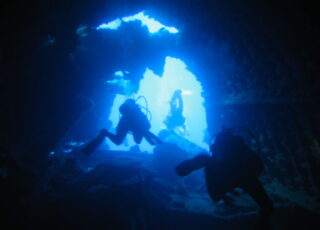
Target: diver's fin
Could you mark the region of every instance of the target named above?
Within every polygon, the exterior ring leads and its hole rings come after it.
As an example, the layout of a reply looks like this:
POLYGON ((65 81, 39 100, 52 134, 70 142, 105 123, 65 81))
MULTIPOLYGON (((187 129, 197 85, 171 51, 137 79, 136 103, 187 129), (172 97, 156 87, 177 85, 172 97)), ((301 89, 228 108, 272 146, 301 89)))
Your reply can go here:
POLYGON ((100 133, 100 134, 86 145, 81 151, 82 152, 87 155, 89 155, 97 149, 102 143, 105 137, 106 137, 104 133, 100 133))

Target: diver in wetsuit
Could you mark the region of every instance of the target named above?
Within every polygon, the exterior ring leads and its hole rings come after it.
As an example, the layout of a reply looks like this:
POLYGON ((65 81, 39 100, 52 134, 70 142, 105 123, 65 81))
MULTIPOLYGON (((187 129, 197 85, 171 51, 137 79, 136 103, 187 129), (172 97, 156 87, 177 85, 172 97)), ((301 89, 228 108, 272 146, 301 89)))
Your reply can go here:
POLYGON ((88 143, 84 149, 82 149, 82 152, 88 155, 90 154, 101 144, 105 137, 109 138, 111 141, 117 145, 120 145, 124 140, 128 133, 131 132, 133 136, 134 140, 139 145, 144 137, 150 145, 154 145, 163 143, 157 136, 150 131, 151 126, 149 121, 145 114, 141 110, 138 104, 137 105, 134 99, 128 99, 120 106, 119 110, 122 115, 116 129, 116 134, 111 133, 106 129, 102 129, 97 137, 88 143))
POLYGON ((185 124, 185 118, 183 115, 183 104, 182 95, 181 97, 182 91, 180 90, 176 90, 173 95, 170 101, 170 114, 167 116, 165 121, 164 122, 166 125, 168 129, 173 129, 180 126, 184 128, 185 124))
POLYGON ((184 161, 176 167, 177 174, 181 176, 186 176, 196 170, 203 168, 205 169, 205 177, 208 192, 213 201, 226 200, 226 194, 229 192, 233 193, 235 188, 241 188, 249 194, 256 202, 260 206, 261 221, 266 224, 273 211, 273 205, 258 178, 262 172, 264 167, 263 163, 259 157, 246 145, 242 137, 233 135, 230 129, 225 129, 218 134, 214 143, 210 146, 211 155, 205 154, 201 154, 191 159, 184 161))
POLYGON ((141 144, 142 138, 145 138, 149 144, 153 145, 157 144, 161 144, 163 142, 155 135, 149 131, 151 127, 150 123, 145 114, 141 110, 140 108, 133 99, 127 99, 119 108, 120 112, 122 115, 116 129, 116 134, 111 133, 106 130, 102 130, 102 134, 109 138, 114 144, 120 145, 123 141, 128 133, 128 132, 132 132, 134 140, 137 144, 141 144))

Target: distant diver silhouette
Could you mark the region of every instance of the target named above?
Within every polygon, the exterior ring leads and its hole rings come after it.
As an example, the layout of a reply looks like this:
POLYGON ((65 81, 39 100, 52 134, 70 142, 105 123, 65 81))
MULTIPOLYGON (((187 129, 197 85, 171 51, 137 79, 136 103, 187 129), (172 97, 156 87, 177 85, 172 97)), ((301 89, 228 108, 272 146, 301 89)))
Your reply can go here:
POLYGON ((168 129, 173 129, 177 127, 182 127, 184 128, 185 121, 185 117, 183 115, 183 104, 182 95, 181 97, 182 91, 180 90, 176 90, 173 95, 170 101, 170 114, 167 116, 165 121, 164 122, 168 129))
POLYGON ((217 135, 214 144, 210 146, 211 155, 205 154, 200 154, 191 159, 185 161, 178 165, 175 170, 179 176, 186 176, 196 170, 203 168, 205 169, 205 177, 208 192, 213 201, 225 200, 228 201, 226 194, 229 192, 233 193, 235 188, 241 188, 247 192, 256 202, 260 208, 261 219, 263 222, 267 222, 273 211, 273 206, 272 201, 268 198, 267 194, 258 178, 263 171, 264 165, 262 161, 245 143, 244 139, 240 136, 236 136, 232 133, 233 129, 225 129, 217 135))
POLYGON ((92 152, 101 144, 105 137, 109 138, 111 141, 117 145, 120 145, 124 140, 128 133, 131 132, 133 136, 134 140, 139 145, 144 137, 149 144, 153 145, 158 144, 162 144, 162 142, 156 135, 149 131, 151 127, 149 120, 146 116, 141 110, 139 106, 134 99, 128 99, 120 106, 119 110, 122 115, 116 129, 116 134, 111 133, 106 129, 102 129, 97 137, 90 142, 88 144, 82 151, 86 154, 90 154, 92 152))

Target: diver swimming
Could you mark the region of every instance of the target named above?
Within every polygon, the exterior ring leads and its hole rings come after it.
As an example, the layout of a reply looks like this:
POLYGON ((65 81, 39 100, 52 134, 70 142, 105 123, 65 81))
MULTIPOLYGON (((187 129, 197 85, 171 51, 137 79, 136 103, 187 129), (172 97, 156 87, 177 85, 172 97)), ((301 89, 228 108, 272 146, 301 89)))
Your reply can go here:
POLYGON ((238 136, 233 134, 234 129, 223 129, 216 137, 214 142, 210 147, 210 156, 206 153, 200 154, 191 159, 185 161, 179 164, 175 169, 178 175, 182 176, 186 176, 198 169, 204 168, 207 190, 212 200, 215 201, 223 200, 226 204, 230 204, 230 200, 228 200, 227 193, 234 193, 236 188, 241 188, 251 196, 256 202, 260 208, 260 214, 262 223, 267 223, 273 211, 273 204, 258 178, 264 169, 264 165, 261 159, 256 154, 256 153, 247 146, 242 136, 238 136))
POLYGON ((141 110, 139 106, 134 99, 128 99, 120 106, 119 110, 122 115, 116 129, 116 134, 114 134, 105 129, 102 130, 102 133, 111 140, 114 144, 120 145, 123 141, 128 133, 131 132, 133 136, 135 143, 140 144, 143 138, 145 138, 149 144, 153 145, 157 144, 161 144, 163 142, 155 135, 149 131, 151 127, 150 123, 145 114, 141 110))
POLYGON ((136 144, 140 144, 143 138, 151 145, 162 144, 162 141, 154 134, 150 131, 151 125, 147 117, 141 110, 140 106, 136 102, 136 100, 132 99, 127 99, 119 108, 119 110, 121 117, 116 129, 116 133, 114 134, 105 129, 100 130, 100 134, 94 139, 90 142, 87 145, 82 151, 86 154, 92 153, 102 142, 106 137, 110 140, 117 145, 121 145, 124 140, 129 132, 133 135, 133 138, 136 144))
POLYGON ((164 122, 168 129, 171 130, 176 128, 179 127, 185 128, 185 122, 186 118, 183 115, 183 108, 184 108, 183 104, 182 95, 182 91, 180 90, 175 90, 171 99, 169 103, 170 103, 170 112, 168 116, 166 118, 164 122))

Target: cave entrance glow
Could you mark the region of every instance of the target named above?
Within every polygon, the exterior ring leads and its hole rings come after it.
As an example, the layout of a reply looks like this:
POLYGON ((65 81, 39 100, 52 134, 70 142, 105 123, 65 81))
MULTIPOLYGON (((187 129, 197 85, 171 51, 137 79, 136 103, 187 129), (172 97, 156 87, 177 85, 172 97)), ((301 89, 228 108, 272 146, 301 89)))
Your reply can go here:
MULTIPOLYGON (((175 91, 181 90, 181 96, 183 103, 183 116, 185 120, 183 125, 174 129, 170 129, 175 135, 189 143, 202 149, 208 150, 208 145, 204 140, 206 135, 207 127, 206 111, 204 105, 204 99, 202 96, 202 88, 201 84, 193 73, 188 70, 184 61, 176 57, 167 56, 165 59, 164 71, 162 76, 156 75, 151 69, 147 68, 144 73, 142 78, 139 83, 139 87, 137 92, 133 93, 130 81, 123 77, 125 74, 129 74, 131 70, 120 70, 114 73, 114 79, 106 82, 110 84, 115 84, 122 87, 123 92, 116 94, 113 103, 108 119, 111 125, 110 131, 115 132, 116 127, 120 118, 119 113, 119 107, 127 98, 137 98, 143 95, 143 99, 137 100, 138 104, 147 109, 151 125, 150 131, 157 135, 161 130, 169 130, 166 122, 165 121, 170 113, 170 101, 175 91)), ((95 28, 98 30, 116 30, 120 29, 123 23, 129 23, 133 21, 139 21, 142 26, 146 26, 150 34, 156 34, 161 31, 174 35, 180 32, 174 27, 166 26, 142 12, 134 15, 116 19, 108 23, 104 23, 95 28)), ((113 150, 128 150, 136 145, 133 140, 133 136, 129 134, 122 145, 117 146, 107 139, 106 144, 113 150)), ((139 146, 140 150, 152 153, 154 147, 143 140, 139 146)))
POLYGON ((171 27, 163 25, 163 24, 147 15, 143 12, 134 15, 121 18, 122 19, 118 18, 108 23, 104 23, 100 25, 95 29, 100 30, 106 29, 109 30, 118 30, 122 23, 127 23, 135 21, 139 21, 141 24, 141 26, 146 26, 150 34, 153 34, 158 32, 161 30, 163 30, 173 34, 175 34, 179 32, 175 27, 171 27))
MULTIPOLYGON (((164 122, 170 111, 170 107, 169 102, 174 92, 179 89, 182 90, 182 96, 184 107, 183 114, 186 119, 185 124, 185 131, 178 133, 182 137, 204 149, 208 149, 208 145, 204 142, 205 134, 207 127, 206 113, 204 105, 204 99, 202 96, 202 88, 201 84, 191 72, 187 70, 186 64, 181 59, 170 57, 166 57, 163 76, 157 76, 151 69, 146 69, 144 76, 140 83, 138 92, 136 93, 136 97, 143 96, 146 98, 148 109, 152 116, 150 122, 152 127, 151 131, 157 135, 161 130, 166 129, 164 122)), ((119 107, 128 97, 123 95, 117 94, 114 100, 109 119, 112 123, 112 130, 114 130, 119 120, 119 107)), ((135 144, 131 135, 127 135, 127 139, 123 145, 117 146, 107 140, 107 144, 114 150, 128 150, 135 144)), ((152 152, 153 146, 150 146, 144 139, 139 146, 141 151, 152 152)), ((138 102, 141 106, 146 107, 144 100, 139 100, 138 102)))

